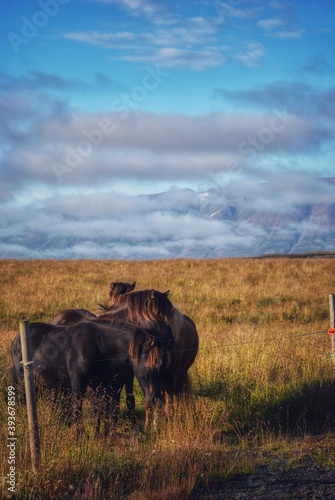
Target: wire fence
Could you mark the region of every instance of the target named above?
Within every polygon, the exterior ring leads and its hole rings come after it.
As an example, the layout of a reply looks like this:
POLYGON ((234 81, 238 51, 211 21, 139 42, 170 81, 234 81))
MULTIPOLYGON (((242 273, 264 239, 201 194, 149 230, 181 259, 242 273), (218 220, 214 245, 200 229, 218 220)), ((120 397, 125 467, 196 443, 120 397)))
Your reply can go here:
MULTIPOLYGON (((165 351, 171 354, 176 354, 186 352, 200 351, 216 349, 220 348, 233 347, 243 346, 247 345, 267 343, 278 342, 278 337, 271 337, 271 338, 236 342, 222 343, 217 343, 210 345, 201 345, 197 348, 177 350, 172 348, 165 351)), ((299 338, 312 336, 319 335, 323 335, 328 334, 330 329, 320 331, 289 336, 282 336, 280 337, 292 340, 292 341, 299 338)), ((104 361, 112 361, 116 359, 121 359, 125 357, 123 356, 116 355, 107 358, 103 358, 88 360, 87 363, 96 363, 104 361)), ((8 370, 12 369, 13 365, 11 364, 1 370, 0 371, 0 376, 8 370)), ((48 366, 47 363, 42 366, 48 366)))
MULTIPOLYGON (((265 339, 257 339, 246 341, 223 343, 217 343, 210 345, 203 345, 198 347, 199 351, 210 350, 221 348, 236 347, 248 345, 253 344, 260 344, 264 343, 278 342, 278 337, 273 337, 265 339)), ((325 335, 331 332, 328 328, 327 330, 323 330, 314 332, 304 333, 296 335, 281 337, 292 340, 296 340, 300 338, 309 337, 320 335, 325 335)), ((59 420, 48 424, 39 425, 40 430, 52 427, 59 426, 61 422, 60 418, 59 420)), ((334 354, 330 354, 329 351, 327 353, 323 353, 319 355, 324 361, 328 361, 334 358, 334 354)), ((0 371, 0 375, 2 375, 8 370, 13 368, 12 363, 4 368, 0 371)), ((181 350, 174 350, 172 349, 168 352, 173 353, 177 353, 191 351, 195 349, 181 350)), ((26 436, 27 428, 24 432, 20 433, 16 433, 16 437, 18 438, 26 436)), ((104 359, 104 361, 111 361, 117 358, 117 356, 113 357, 104 359)), ((92 363, 103 361, 100 358, 95 360, 88 361, 92 363)), ((289 364, 296 364, 294 361, 289 364)), ((298 363, 302 363, 300 359, 298 363)))
MULTIPOLYGON (((28 430, 24 428, 24 432, 18 432, 15 423, 16 408, 11 407, 9 399, 10 389, 14 389, 14 400, 15 398, 15 387, 8 387, 8 439, 14 448, 16 440, 28 434, 30 442, 32 468, 35 473, 40 464, 40 448, 39 431, 58 426, 61 422, 61 417, 55 421, 38 425, 33 368, 34 361, 31 349, 29 321, 20 321, 20 330, 21 354, 23 358, 21 362, 26 369, 24 375, 28 422, 28 430)), ((169 349, 165 345, 165 351, 171 355, 181 353, 195 351, 208 351, 257 344, 266 344, 278 342, 278 335, 270 338, 258 339, 245 339, 234 342, 226 342, 201 345, 195 348, 183 349, 177 349, 173 346, 169 349)), ((329 295, 330 311, 330 329, 313 332, 301 333, 288 336, 280 336, 280 338, 288 338, 292 341, 298 339, 331 333, 331 352, 319 355, 324 362, 333 359, 333 382, 335 378, 334 354, 335 350, 335 295, 329 295)), ((50 340, 49 363, 46 355, 44 364, 36 368, 42 370, 50 366, 55 370, 55 363, 52 356, 56 353, 56 359, 64 347, 64 340, 72 335, 67 334, 64 336, 54 337, 50 340)), ((106 363, 119 358, 127 359, 127 350, 121 354, 109 357, 100 356, 96 359, 89 359, 83 363, 106 363)), ((69 379, 70 375, 66 375, 65 355, 63 362, 59 365, 64 371, 65 376, 69 379)), ((66 400, 73 401, 70 383, 66 400)), ((9 365, 0 371, 1 376, 13 367, 9 365)), ((106 396, 110 395, 106 382, 100 381, 107 391, 106 396)), ((78 411, 78 398, 74 409, 78 411)), ((89 389, 90 384, 88 382, 84 393, 89 389)), ((126 383, 125 379, 122 386, 117 390, 121 390, 126 383)), ((59 404, 62 405, 64 399, 59 399, 59 404)), ((84 394, 75 395, 81 399, 84 394)), ((14 370, 18 370, 20 366, 14 366, 14 370)), ((303 360, 299 359, 296 364, 300 364, 303 360)), ((128 386, 127 392, 129 396, 130 389, 128 386)), ((95 417, 100 413, 95 411, 95 417)), ((60 369, 56 363, 56 370, 60 369)))
MULTIPOLYGON (((271 338, 259 340, 253 340, 240 342, 226 343, 221 344, 221 343, 210 346, 205 346, 199 347, 199 351, 201 349, 205 350, 208 349, 214 349, 220 347, 226 347, 239 346, 251 344, 264 343, 278 342, 278 337, 271 337, 271 338)), ((324 330, 322 331, 314 332, 310 333, 291 336, 283 336, 280 338, 293 339, 316 335, 322 335, 328 333, 328 330, 324 330)))

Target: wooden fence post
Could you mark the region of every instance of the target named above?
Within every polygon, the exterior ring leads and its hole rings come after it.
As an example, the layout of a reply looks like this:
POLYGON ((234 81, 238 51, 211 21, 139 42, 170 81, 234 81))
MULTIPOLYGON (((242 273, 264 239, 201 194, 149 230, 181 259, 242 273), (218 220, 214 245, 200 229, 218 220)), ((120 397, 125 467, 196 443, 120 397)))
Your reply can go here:
POLYGON ((333 378, 335 381, 335 295, 333 294, 329 294, 329 299, 330 319, 330 327, 329 332, 331 335, 331 343, 333 362, 333 378))
POLYGON ((32 468, 35 473, 40 465, 40 446, 38 426, 37 412, 35 390, 33 375, 33 362, 30 335, 30 328, 29 321, 20 321, 20 335, 22 355, 22 361, 24 372, 24 378, 28 421, 29 436, 32 468))

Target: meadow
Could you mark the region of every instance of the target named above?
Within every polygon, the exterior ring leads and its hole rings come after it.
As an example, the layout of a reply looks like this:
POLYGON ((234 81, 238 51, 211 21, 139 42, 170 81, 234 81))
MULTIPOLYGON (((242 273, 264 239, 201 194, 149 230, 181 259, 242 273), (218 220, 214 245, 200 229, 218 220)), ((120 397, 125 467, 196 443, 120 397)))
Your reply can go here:
POLYGON ((67 427, 46 394, 39 395, 38 406, 41 446, 41 468, 35 475, 30 468, 26 410, 17 393, 15 410, 17 443, 15 449, 16 499, 154 499, 191 498, 196 492, 207 491, 238 474, 252 474, 259 466, 295 468, 308 457, 322 466, 335 467, 335 416, 331 341, 327 331, 329 327, 328 295, 335 292, 334 260, 330 258, 270 259, 181 260, 165 261, 0 261, 0 339, 0 372, 1 386, 0 409, 0 460, 2 497, 6 498, 7 488, 5 478, 9 471, 7 409, 8 386, 12 385, 9 346, 17 332, 20 319, 48 321, 64 308, 81 307, 94 311, 99 303, 106 303, 110 281, 137 281, 137 289, 154 288, 163 291, 170 290, 170 299, 176 307, 193 318, 199 333, 200 347, 196 362, 191 368, 192 396, 184 399, 170 419, 163 418, 148 434, 143 429, 144 411, 142 393, 136 385, 137 428, 132 428, 127 420, 124 401, 115 439, 93 438, 88 404, 84 413, 85 434, 78 439, 75 429, 67 427))

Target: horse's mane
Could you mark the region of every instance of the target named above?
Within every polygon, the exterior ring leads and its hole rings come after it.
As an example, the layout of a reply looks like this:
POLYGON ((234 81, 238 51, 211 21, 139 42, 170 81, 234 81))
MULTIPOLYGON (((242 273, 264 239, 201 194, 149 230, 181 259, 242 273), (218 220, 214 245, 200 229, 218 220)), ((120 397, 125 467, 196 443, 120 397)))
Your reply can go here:
POLYGON ((162 293, 155 290, 148 290, 132 291, 124 294, 120 299, 117 305, 112 307, 105 313, 99 316, 99 320, 113 320, 113 317, 116 318, 120 317, 133 324, 141 325, 149 323, 163 323, 168 326, 174 308, 168 297, 168 292, 162 293))
POLYGON ((166 363, 166 367, 170 361, 170 354, 168 350, 164 349, 164 344, 167 346, 170 341, 163 341, 163 338, 154 338, 148 339, 148 333, 144 331, 137 330, 130 344, 128 352, 131 360, 133 364, 137 364, 139 360, 142 353, 143 347, 146 341, 149 342, 149 350, 146 362, 146 365, 150 367, 151 369, 159 367, 163 360, 163 356, 165 355, 166 363))

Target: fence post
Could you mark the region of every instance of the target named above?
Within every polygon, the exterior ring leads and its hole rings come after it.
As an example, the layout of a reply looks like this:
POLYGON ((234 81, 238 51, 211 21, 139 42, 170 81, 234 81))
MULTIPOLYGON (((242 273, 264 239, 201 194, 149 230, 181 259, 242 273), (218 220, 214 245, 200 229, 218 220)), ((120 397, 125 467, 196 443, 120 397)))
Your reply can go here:
POLYGON ((35 389, 33 375, 33 363, 30 336, 30 328, 29 321, 20 321, 20 335, 22 355, 22 360, 24 375, 25 388, 27 411, 30 447, 32 468, 35 473, 40 465, 40 447, 38 425, 35 389))
POLYGON ((330 319, 330 327, 329 332, 331 335, 331 343, 333 362, 333 378, 335 381, 335 295, 333 294, 329 294, 329 299, 330 319))

